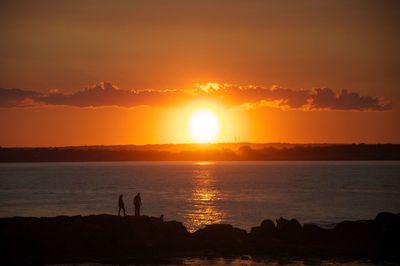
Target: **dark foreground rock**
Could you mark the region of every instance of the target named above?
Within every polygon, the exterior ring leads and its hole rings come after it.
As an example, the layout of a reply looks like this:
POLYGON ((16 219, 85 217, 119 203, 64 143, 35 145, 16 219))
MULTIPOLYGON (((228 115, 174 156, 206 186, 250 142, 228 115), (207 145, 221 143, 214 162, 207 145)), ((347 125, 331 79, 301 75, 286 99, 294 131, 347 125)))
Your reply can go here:
POLYGON ((94 261, 92 262, 125 262, 162 260, 164 258, 182 256, 219 256, 248 254, 266 256, 300 256, 340 258, 361 258, 379 261, 400 261, 400 214, 380 213, 374 220, 356 221, 346 221, 339 223, 332 229, 324 229, 312 224, 301 225, 297 220, 277 219, 276 224, 270 220, 263 221, 260 226, 253 227, 250 233, 227 224, 209 225, 190 234, 180 222, 172 221, 163 221, 157 218, 144 216, 140 217, 121 217, 109 215, 74 216, 70 217, 62 216, 50 218, 0 218, 0 265, 15 264, 31 264, 94 261))

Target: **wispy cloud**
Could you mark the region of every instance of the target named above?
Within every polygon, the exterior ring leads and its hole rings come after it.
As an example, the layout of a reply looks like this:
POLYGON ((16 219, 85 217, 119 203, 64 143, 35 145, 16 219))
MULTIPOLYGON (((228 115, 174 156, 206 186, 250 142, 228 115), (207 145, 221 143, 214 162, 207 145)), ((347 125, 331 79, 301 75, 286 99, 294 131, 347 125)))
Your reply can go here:
POLYGON ((230 107, 246 106, 246 108, 259 108, 265 106, 287 109, 312 110, 353 110, 364 111, 368 110, 381 111, 393 109, 391 102, 378 97, 360 95, 359 93, 343 90, 336 92, 329 88, 320 88, 305 90, 296 90, 275 86, 268 88, 257 86, 240 86, 228 84, 209 83, 205 84, 196 84, 192 89, 148 90, 133 90, 121 89, 109 83, 103 82, 71 94, 58 92, 42 93, 28 90, 14 89, 0 89, 0 107, 16 107, 40 105, 59 105, 81 107, 95 107, 110 106, 129 107, 142 106, 175 107, 197 99, 212 100, 230 107))

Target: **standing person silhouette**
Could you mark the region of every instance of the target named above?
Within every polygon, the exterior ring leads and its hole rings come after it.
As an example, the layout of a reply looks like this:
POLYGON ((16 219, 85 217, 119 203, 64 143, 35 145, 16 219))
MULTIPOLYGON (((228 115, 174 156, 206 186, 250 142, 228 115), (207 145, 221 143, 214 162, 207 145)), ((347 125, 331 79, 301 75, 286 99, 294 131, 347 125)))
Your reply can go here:
POLYGON ((123 209, 123 215, 126 216, 126 213, 123 199, 123 195, 121 194, 120 194, 118 203, 119 207, 118 216, 120 216, 121 209, 122 211, 123 209))
POLYGON ((141 193, 137 193, 137 194, 134 198, 135 215, 136 216, 140 216, 140 209, 142 205, 140 194, 141 193))

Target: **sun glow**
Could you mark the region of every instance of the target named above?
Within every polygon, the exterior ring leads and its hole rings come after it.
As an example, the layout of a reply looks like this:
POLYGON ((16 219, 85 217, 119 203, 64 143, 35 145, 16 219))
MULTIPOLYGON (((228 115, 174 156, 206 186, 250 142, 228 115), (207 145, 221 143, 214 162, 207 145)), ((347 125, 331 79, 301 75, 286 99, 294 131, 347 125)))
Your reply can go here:
POLYGON ((220 127, 219 121, 215 113, 209 110, 205 109, 200 109, 202 110, 198 110, 191 115, 189 122, 189 130, 191 137, 195 142, 200 143, 214 142, 217 138, 219 133, 220 127))

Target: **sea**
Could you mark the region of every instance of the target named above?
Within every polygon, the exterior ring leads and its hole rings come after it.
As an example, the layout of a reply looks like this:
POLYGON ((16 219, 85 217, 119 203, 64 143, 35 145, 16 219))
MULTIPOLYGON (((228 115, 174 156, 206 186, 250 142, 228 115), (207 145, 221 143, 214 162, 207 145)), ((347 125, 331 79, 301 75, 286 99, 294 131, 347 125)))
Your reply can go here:
POLYGON ((209 224, 218 223, 228 223, 249 231, 251 227, 259 225, 264 219, 274 220, 281 217, 298 219, 302 223, 314 223, 326 228, 333 227, 338 221, 351 220, 373 219, 377 213, 384 211, 400 213, 400 161, 256 161, 252 162, 94 162, 64 163, 0 163, 0 217, 24 216, 47 217, 63 215, 118 214, 118 197, 122 193, 128 215, 134 215, 133 197, 140 192, 142 200, 141 214, 158 217, 164 215, 164 220, 177 220, 183 222, 190 232, 209 224))

